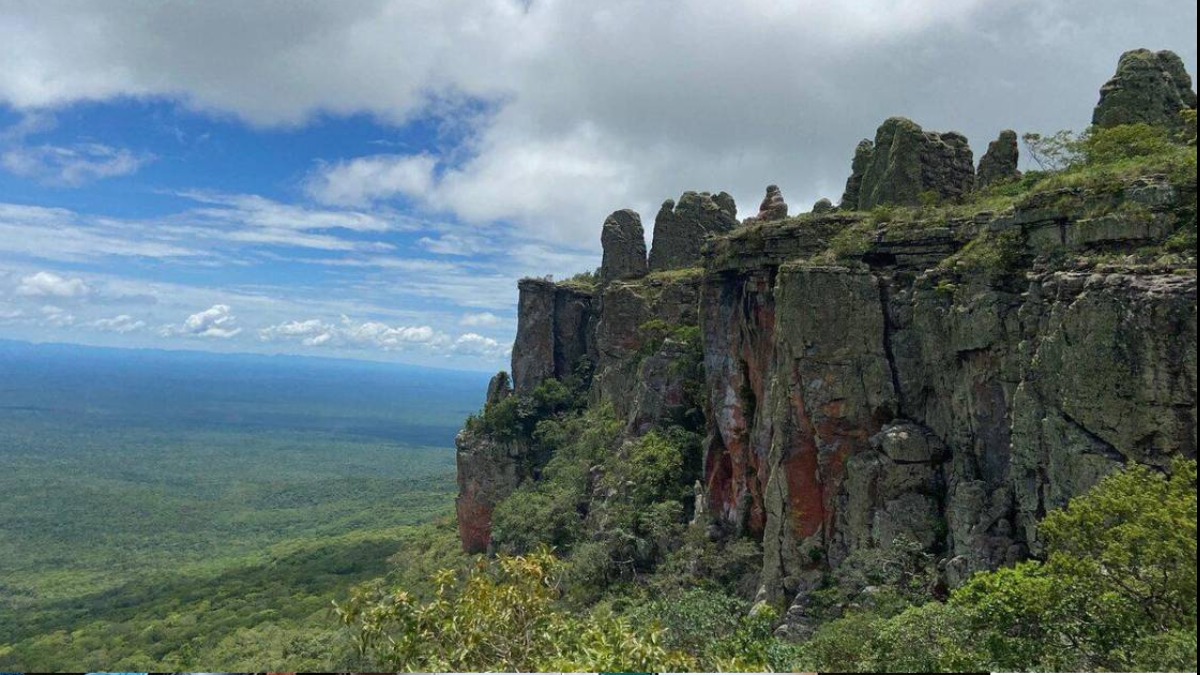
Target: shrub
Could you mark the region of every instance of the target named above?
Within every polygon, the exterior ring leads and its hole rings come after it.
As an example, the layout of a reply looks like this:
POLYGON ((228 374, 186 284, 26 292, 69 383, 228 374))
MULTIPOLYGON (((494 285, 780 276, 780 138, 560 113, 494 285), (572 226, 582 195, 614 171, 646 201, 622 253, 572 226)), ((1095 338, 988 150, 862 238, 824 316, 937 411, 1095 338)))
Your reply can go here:
POLYGON ((1135 158, 1155 156, 1170 152, 1174 145, 1166 128, 1139 123, 1112 127, 1092 127, 1078 140, 1078 148, 1084 163, 1088 165, 1109 164, 1135 158))
POLYGON ((1016 276, 1025 263, 1025 252, 1024 239, 1020 231, 1010 230, 1002 232, 986 232, 967 243, 960 251, 942 261, 938 267, 959 272, 983 272, 995 278, 1004 278, 1016 276))
POLYGON ((380 584, 359 588, 347 602, 334 605, 339 621, 350 629, 352 641, 360 657, 368 666, 381 671, 412 670, 429 671, 638 671, 685 670, 694 663, 685 654, 665 648, 662 629, 634 630, 628 621, 611 615, 577 617, 558 609, 562 565, 547 549, 525 556, 500 556, 492 562, 482 561, 466 576, 446 570, 435 575, 436 598, 424 604, 402 589, 389 589, 380 584))

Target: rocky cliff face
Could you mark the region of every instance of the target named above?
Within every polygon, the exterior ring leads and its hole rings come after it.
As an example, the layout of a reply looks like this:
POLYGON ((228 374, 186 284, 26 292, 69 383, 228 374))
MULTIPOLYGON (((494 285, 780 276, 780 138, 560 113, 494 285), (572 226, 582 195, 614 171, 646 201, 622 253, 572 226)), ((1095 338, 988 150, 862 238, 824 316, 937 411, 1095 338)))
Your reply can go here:
POLYGON ((596 316, 592 309, 593 296, 588 292, 538 279, 524 279, 519 284, 517 336, 512 359, 512 376, 515 393, 527 394, 545 379, 567 377, 580 359, 594 353, 594 323, 596 316))
MULTIPOLYGON (((1156 174, 1031 193, 1000 211, 913 209, 909 218, 886 223, 856 208, 909 203, 931 188, 947 199, 973 188, 971 151, 957 134, 929 134, 907 120, 888 120, 873 144, 860 145, 841 209, 787 218, 755 218, 734 229, 733 211, 716 198, 694 192, 665 207, 656 224, 654 249, 664 253, 644 277, 628 237, 606 237, 604 250, 638 275, 607 274, 592 292, 528 279, 520 285, 520 322, 512 359, 516 395, 527 393, 545 378, 565 378, 585 360, 591 367, 589 397, 593 405, 612 405, 630 437, 644 434, 684 404, 681 377, 668 366, 678 358, 679 343, 653 338, 663 325, 699 327, 703 354, 704 458, 697 512, 711 537, 747 536, 762 542, 761 595, 802 615, 807 593, 854 551, 909 539, 937 557, 945 585, 956 586, 974 572, 1009 564, 1041 552, 1037 521, 1126 462, 1165 466, 1171 456, 1196 456, 1196 271, 1194 254, 1168 262, 1144 262, 1136 253, 1196 224, 1196 183, 1156 174), (673 226, 710 235, 699 251, 675 251, 673 226)), ((467 550, 486 550, 491 506, 537 472, 531 450, 467 432, 459 437, 459 523, 467 550)), ((1014 133, 989 148, 989 182, 1016 178, 1014 133)))
MULTIPOLYGON (((770 597, 790 597, 811 583, 816 569, 837 564, 857 547, 886 545, 902 535, 943 556, 949 584, 972 572, 1016 561, 1039 551, 1036 521, 1128 460, 1162 466, 1170 455, 1195 456, 1196 276, 1117 265, 1103 270, 963 270, 957 265, 966 239, 1004 241, 1015 260, 1118 249, 1131 250, 1186 224, 1195 194, 1159 179, 1129 184, 1114 194, 1055 193, 1004 214, 983 214, 956 222, 912 223, 871 233, 871 246, 836 265, 808 256, 801 238, 782 256, 763 255, 763 235, 747 231, 709 248, 713 269, 739 260, 740 270, 707 276, 701 307, 712 431, 706 463, 708 509, 731 527, 764 538, 763 585, 770 597)), ((816 237, 828 223, 814 219, 805 225, 816 237)))

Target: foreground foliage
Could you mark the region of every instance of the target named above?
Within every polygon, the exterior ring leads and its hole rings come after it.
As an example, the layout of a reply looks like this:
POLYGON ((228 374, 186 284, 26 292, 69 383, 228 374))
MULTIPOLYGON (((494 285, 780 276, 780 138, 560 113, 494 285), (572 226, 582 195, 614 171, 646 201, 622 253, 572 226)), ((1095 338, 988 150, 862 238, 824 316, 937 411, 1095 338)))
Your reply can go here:
POLYGON ((1071 501, 1069 508, 1049 514, 1040 528, 1049 551, 1045 561, 1031 561, 991 573, 978 574, 946 602, 918 605, 889 616, 886 612, 856 612, 823 626, 801 650, 804 668, 917 671, 977 670, 990 671, 1188 671, 1196 669, 1196 552, 1197 538, 1196 461, 1178 461, 1168 476, 1140 466, 1108 477, 1092 491, 1071 501))
POLYGON ((801 645, 783 641, 772 634, 779 617, 767 606, 752 604, 712 585, 682 589, 648 584, 608 594, 603 602, 583 607, 570 599, 573 560, 557 558, 545 547, 524 555, 501 554, 492 560, 477 559, 471 567, 434 574, 432 592, 413 591, 380 581, 362 587, 336 609, 342 625, 349 628, 361 667, 389 670, 777 671, 781 670, 944 671, 1168 671, 1196 669, 1196 461, 1176 461, 1167 474, 1139 466, 1115 474, 1046 519, 1041 530, 1047 546, 1047 559, 978 575, 944 601, 926 601, 932 579, 928 555, 905 543, 850 559, 817 601, 824 623, 801 645))
POLYGON ((437 590, 431 601, 423 602, 404 590, 388 592, 378 586, 359 590, 348 602, 337 606, 337 615, 344 624, 352 628, 357 652, 374 666, 387 670, 428 671, 479 671, 499 669, 518 671, 637 671, 689 668, 693 662, 684 654, 663 645, 664 630, 635 631, 627 619, 609 614, 576 616, 555 607, 561 593, 562 564, 546 549, 524 556, 501 556, 492 562, 482 561, 466 575, 444 570, 434 577, 437 590))

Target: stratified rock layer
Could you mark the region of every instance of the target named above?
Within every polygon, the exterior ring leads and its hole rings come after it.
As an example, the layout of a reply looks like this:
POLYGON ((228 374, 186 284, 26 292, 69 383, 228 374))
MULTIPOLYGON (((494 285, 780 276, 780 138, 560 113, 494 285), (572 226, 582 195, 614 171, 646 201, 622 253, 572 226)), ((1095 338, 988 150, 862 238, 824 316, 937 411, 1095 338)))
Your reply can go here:
POLYGON ((1197 108, 1197 97, 1192 88, 1192 81, 1181 58, 1173 52, 1139 49, 1126 52, 1120 57, 1115 75, 1101 88, 1099 101, 1093 113, 1093 124, 1103 127, 1140 123, 1164 126, 1175 129, 1182 127, 1181 110, 1197 108))

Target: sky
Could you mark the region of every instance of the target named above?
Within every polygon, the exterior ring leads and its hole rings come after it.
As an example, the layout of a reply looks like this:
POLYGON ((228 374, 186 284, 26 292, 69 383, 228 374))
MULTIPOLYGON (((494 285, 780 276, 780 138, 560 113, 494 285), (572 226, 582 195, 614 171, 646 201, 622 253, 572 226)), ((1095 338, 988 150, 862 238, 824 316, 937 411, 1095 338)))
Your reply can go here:
POLYGON ((630 207, 641 213, 649 238, 658 204, 687 190, 729 191, 743 217, 755 214, 766 184, 778 184, 796 214, 821 197, 840 198, 855 146, 890 115, 908 116, 929 130, 964 132, 978 155, 999 132, 1082 129, 1121 52, 1132 48, 1171 49, 1196 73, 1196 5, 1190 1, 1045 0, 679 1, 408 0, 141 2, 0 0, 0 338, 113 346, 347 357, 476 370, 505 368, 516 326, 516 280, 527 275, 562 278, 598 267, 600 224, 611 211, 630 207))

